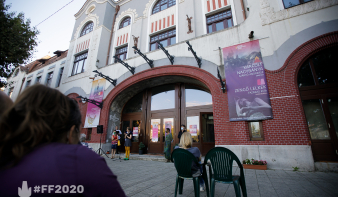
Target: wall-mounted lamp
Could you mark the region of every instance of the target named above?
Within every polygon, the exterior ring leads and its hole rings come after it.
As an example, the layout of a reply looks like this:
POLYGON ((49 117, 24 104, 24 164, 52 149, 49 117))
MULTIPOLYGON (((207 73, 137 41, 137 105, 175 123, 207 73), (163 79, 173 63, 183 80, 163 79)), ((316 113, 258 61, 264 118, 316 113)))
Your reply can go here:
POLYGON ((251 31, 248 37, 250 39, 252 39, 254 36, 254 31, 251 31))

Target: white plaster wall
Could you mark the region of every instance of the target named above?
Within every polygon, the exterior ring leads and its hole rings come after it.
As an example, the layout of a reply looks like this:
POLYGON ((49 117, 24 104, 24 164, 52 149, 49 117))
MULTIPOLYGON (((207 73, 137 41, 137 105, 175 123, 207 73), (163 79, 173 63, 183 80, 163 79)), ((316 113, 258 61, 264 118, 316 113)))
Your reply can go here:
POLYGON ((266 160, 268 169, 276 169, 293 170, 292 166, 293 167, 298 167, 302 171, 315 171, 313 156, 312 155, 311 146, 305 145, 215 145, 218 147, 224 147, 229 149, 234 152, 241 162, 246 159, 266 160))

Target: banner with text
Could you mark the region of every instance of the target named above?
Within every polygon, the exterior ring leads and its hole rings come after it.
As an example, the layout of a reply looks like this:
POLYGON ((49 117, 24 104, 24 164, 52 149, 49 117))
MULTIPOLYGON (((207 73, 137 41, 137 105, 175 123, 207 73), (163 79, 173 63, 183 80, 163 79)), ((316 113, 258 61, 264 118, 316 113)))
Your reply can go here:
POLYGON ((223 48, 224 66, 227 89, 229 112, 230 121, 248 121, 269 119, 273 118, 269 95, 263 62, 258 39, 250 42, 240 44, 229 47, 223 48))
MULTIPOLYGON (((100 113, 101 109, 95 105, 91 103, 88 103, 87 108, 86 118, 84 127, 87 128, 96 127, 98 124, 99 126, 100 113)), ((89 98, 98 102, 102 102, 104 94, 104 90, 106 81, 106 79, 101 79, 93 81, 92 86, 91 92, 89 98)))

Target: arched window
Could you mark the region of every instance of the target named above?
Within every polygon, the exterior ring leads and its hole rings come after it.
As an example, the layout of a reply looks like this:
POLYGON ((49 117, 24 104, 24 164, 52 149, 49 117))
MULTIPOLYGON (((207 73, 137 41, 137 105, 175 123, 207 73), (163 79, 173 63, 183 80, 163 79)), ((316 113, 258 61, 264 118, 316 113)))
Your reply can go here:
POLYGON ((87 23, 87 24, 83 29, 81 32, 80 37, 85 35, 93 31, 93 22, 89 22, 91 23, 87 23))
POLYGON ((123 28, 129 25, 130 25, 131 18, 129 17, 125 18, 120 24, 119 29, 123 28))
POLYGON ((170 7, 176 5, 176 0, 159 0, 155 5, 153 8, 152 13, 153 14, 157 13, 170 7))

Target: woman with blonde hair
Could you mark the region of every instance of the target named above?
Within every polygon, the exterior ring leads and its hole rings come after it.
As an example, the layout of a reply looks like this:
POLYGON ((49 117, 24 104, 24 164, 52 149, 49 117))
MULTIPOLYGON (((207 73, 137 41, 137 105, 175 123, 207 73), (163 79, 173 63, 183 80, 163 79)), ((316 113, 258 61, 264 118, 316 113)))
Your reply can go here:
MULTIPOLYGON (((192 147, 193 140, 191 135, 189 132, 185 132, 181 135, 179 147, 176 146, 175 149, 178 148, 182 148, 189 151, 190 152, 196 157, 200 164, 201 164, 201 155, 202 157, 200 150, 196 147, 192 147)), ((192 168, 193 176, 199 176, 203 171, 202 166, 198 166, 194 163, 193 162, 192 168)), ((204 191, 204 180, 202 179, 200 179, 200 191, 204 191)))
POLYGON ((125 196, 123 191, 115 176, 108 167, 104 159, 86 147, 79 145, 79 138, 81 122, 81 114, 79 110, 78 103, 74 100, 67 97, 57 90, 41 85, 35 85, 28 88, 17 98, 15 102, 2 116, 0 123, 0 180, 1 184, 0 191, 1 196, 17 196, 19 187, 19 196, 24 196, 32 195, 26 186, 32 187, 35 185, 47 185, 55 187, 51 189, 52 195, 56 194, 57 186, 67 187, 71 190, 74 185, 77 192, 85 196, 125 196))

